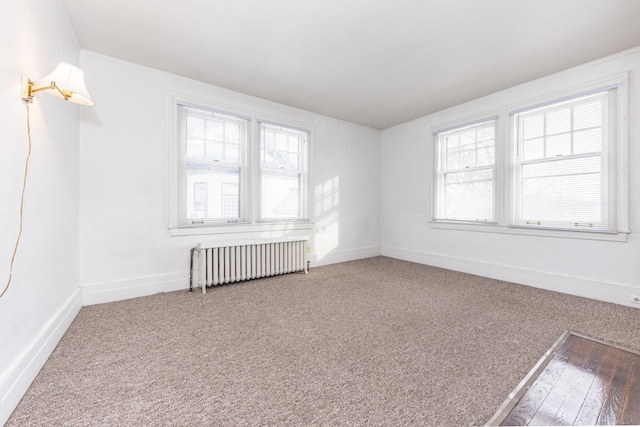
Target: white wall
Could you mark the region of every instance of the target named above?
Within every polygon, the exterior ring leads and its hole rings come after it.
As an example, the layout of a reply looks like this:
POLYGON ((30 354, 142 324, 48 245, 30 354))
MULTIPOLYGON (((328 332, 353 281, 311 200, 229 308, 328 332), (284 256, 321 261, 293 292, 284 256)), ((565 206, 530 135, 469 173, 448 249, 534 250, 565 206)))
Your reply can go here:
POLYGON ((170 236, 168 231, 169 189, 169 149, 171 141, 171 94, 176 93, 232 108, 313 125, 312 162, 311 166, 312 208, 317 226, 326 228, 324 233, 316 234, 316 228, 296 233, 311 234, 312 266, 371 256, 380 255, 379 211, 380 189, 380 131, 303 111, 171 74, 82 50, 80 59, 88 84, 97 106, 81 111, 80 138, 80 278, 85 305, 188 287, 189 249, 197 243, 248 238, 255 235, 170 236))
POLYGON ((462 105, 384 130, 382 134, 381 238, 384 255, 462 271, 629 305, 629 294, 640 294, 640 241, 637 232, 640 228, 640 192, 640 152, 637 148, 640 127, 640 50, 636 49, 500 92, 462 105), (431 209, 429 197, 432 170, 431 151, 431 127, 471 117, 596 80, 613 76, 630 70, 630 227, 632 231, 626 242, 616 242, 464 231, 434 228, 429 222, 431 209))
MULTIPOLYGON (((4 423, 80 308, 78 249, 79 190, 78 185, 78 106, 40 93, 31 106, 31 133, 33 145, 24 205, 24 228, 13 270, 12 284, 0 302, 0 426, 4 423)), ((25 161, 28 146, 25 102, 20 97, 22 75, 39 78, 51 72, 60 61, 78 65, 79 46, 61 2, 57 0, 3 1, 0 6, 0 117, 0 261, 0 293, 7 283, 11 259, 19 228, 19 209, 25 161)))

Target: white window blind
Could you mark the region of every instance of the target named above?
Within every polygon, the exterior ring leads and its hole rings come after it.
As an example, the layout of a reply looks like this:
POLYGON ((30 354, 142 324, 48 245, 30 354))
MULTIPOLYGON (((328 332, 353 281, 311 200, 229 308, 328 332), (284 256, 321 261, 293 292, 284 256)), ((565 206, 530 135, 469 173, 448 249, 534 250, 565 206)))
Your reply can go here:
POLYGON ((616 163, 617 125, 617 89, 614 88, 513 114, 513 121, 516 145, 514 224, 518 226, 599 231, 616 231, 616 163))
POLYGON ((496 119, 472 125, 460 127, 435 134, 437 167, 436 192, 434 215, 434 220, 476 222, 491 222, 495 221, 494 204, 495 147, 496 119))
POLYGON ((208 110, 203 108, 177 104, 178 176, 178 226, 209 225, 218 223, 237 222, 243 220, 245 212, 241 196, 244 192, 245 174, 245 158, 248 121, 245 119, 208 110))
POLYGON ((299 220, 308 219, 306 209, 307 167, 308 145, 308 133, 300 130, 264 123, 260 123, 260 207, 259 220, 264 221, 299 220))

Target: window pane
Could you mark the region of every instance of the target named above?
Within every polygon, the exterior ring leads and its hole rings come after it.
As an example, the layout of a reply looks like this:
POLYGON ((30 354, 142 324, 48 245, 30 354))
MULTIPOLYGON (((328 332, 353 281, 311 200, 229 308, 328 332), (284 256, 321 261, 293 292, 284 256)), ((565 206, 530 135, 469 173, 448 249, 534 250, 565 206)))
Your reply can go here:
POLYGON ((220 141, 224 141, 224 122, 217 120, 207 120, 207 139, 220 141))
POLYGON ((544 134, 544 115, 537 115, 535 116, 530 116, 523 119, 521 124, 522 126, 523 137, 525 140, 529 139, 542 137, 544 134))
POLYGON ((207 141, 207 160, 223 161, 223 143, 219 142, 211 141, 207 141))
POLYGON ((204 120, 198 117, 188 116, 187 119, 187 136, 190 137, 205 138, 204 131, 204 120))
POLYGON ((477 154, 477 166, 486 166, 493 165, 495 161, 494 160, 494 147, 488 147, 486 148, 478 149, 477 154))
POLYGON ((265 164, 272 164, 274 161, 274 151, 272 150, 265 150, 264 154, 263 161, 265 164))
POLYGON ((457 152, 459 148, 459 137, 458 133, 453 135, 447 136, 445 138, 446 142, 446 146, 447 152, 455 151, 457 152))
POLYGON ((475 129, 471 129, 473 130, 467 130, 460 133, 460 145, 464 148, 462 149, 467 149, 469 148, 464 147, 470 144, 475 145, 476 139, 476 134, 475 129))
POLYGON ((298 218, 301 216, 300 209, 300 177, 297 175, 291 176, 263 175, 262 180, 262 217, 271 219, 294 218, 298 218))
POLYGON ((272 167, 281 169, 292 170, 297 170, 300 166, 300 153, 302 150, 303 137, 297 134, 292 134, 282 130, 276 131, 267 131, 263 130, 262 147, 262 161, 264 166, 272 167))
POLYGON ((601 178, 599 173, 595 173, 578 177, 574 176, 560 176, 553 179, 546 178, 535 178, 524 180, 522 193, 523 203, 522 217, 523 221, 546 223, 560 222, 597 223, 601 221, 600 192, 600 182, 601 178))
POLYGON ((298 162, 299 157, 298 154, 292 153, 290 153, 289 156, 289 165, 291 169, 298 169, 299 161, 298 162))
POLYGON ((599 127, 594 129, 592 129, 581 131, 579 131, 574 134, 574 153, 578 154, 583 153, 597 152, 602 150, 602 131, 599 127))
POLYGON ((278 151, 274 151, 273 153, 274 165, 275 167, 282 168, 287 168, 287 166, 288 156, 286 152, 278 151))
POLYGON ((461 151, 460 156, 460 165, 462 168, 473 167, 475 166, 476 160, 476 153, 475 149, 471 150, 467 150, 461 151))
POLYGON ((546 157, 549 158, 549 157, 564 156, 571 154, 571 134, 561 134, 559 135, 551 136, 547 138, 546 142, 547 148, 546 146, 547 152, 546 157))
POLYGON ((601 126, 602 114, 602 106, 601 102, 592 102, 587 104, 579 105, 574 108, 574 129, 581 129, 589 127, 594 127, 601 126))
POLYGON ((205 147, 204 140, 197 138, 188 138, 186 146, 186 154, 187 158, 204 158, 205 152, 205 147))
POLYGON ((448 170, 452 170, 459 169, 460 167, 459 156, 460 155, 456 153, 454 154, 449 154, 446 156, 446 160, 447 164, 445 169, 448 170))
POLYGON ((524 160, 532 160, 542 158, 544 158, 544 139, 540 138, 536 139, 530 140, 524 142, 524 148, 523 146, 524 156, 523 154, 524 160))
POLYGON ((558 133, 567 132, 571 130, 571 109, 569 108, 551 112, 546 116, 547 123, 546 124, 546 135, 558 133))
POLYGON ((490 126, 482 127, 477 130, 477 140, 480 141, 494 140, 495 138, 495 127, 496 126, 492 125, 490 126))
POLYGON ((229 144, 225 144, 225 162, 230 163, 238 163, 240 158, 240 152, 239 145, 235 144, 231 144, 227 143, 229 144))
POLYGON ((226 122, 228 123, 225 123, 225 136, 224 140, 227 142, 232 142, 230 143, 238 144, 240 140, 240 127, 236 124, 230 123, 226 122))
POLYGON ((275 148, 280 151, 287 151, 288 147, 287 140, 287 136, 283 134, 279 133, 275 135, 275 148))
POLYGON ((264 148, 272 150, 275 146, 275 135, 274 133, 269 131, 265 131, 264 134, 264 148))
POLYGON ((187 172, 187 219, 199 219, 203 218, 216 220, 227 219, 237 219, 239 215, 239 197, 238 199, 240 180, 240 169, 215 169, 193 166, 187 172), (206 202, 206 215, 203 215, 202 208, 204 199, 206 202), (227 196, 236 194, 233 201, 227 196), (206 190, 206 194, 201 193, 206 190), (226 192, 222 190, 226 188, 226 192))
POLYGON ((300 137, 296 136, 289 136, 289 147, 288 151, 292 153, 298 153, 299 149, 300 141, 300 137))
POLYGON ((600 156, 553 161, 522 165, 522 192, 521 197, 523 221, 544 222, 601 222, 601 161, 600 156))
POLYGON ((490 220, 493 216, 493 182, 492 169, 475 171, 450 173, 445 176, 444 194, 445 202, 444 218, 454 220, 483 221, 490 220))

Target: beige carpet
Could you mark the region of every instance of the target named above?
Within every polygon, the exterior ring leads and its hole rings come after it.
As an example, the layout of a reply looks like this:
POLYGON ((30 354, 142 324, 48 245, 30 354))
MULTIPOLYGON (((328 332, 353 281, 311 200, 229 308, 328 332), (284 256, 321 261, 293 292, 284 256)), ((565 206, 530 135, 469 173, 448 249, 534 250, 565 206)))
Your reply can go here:
POLYGON ((640 352, 640 310, 381 257, 312 269, 309 276, 296 274, 214 288, 204 295, 199 292, 176 292, 83 308, 10 419, 7 426, 100 425, 483 425, 563 331, 572 330, 640 352))

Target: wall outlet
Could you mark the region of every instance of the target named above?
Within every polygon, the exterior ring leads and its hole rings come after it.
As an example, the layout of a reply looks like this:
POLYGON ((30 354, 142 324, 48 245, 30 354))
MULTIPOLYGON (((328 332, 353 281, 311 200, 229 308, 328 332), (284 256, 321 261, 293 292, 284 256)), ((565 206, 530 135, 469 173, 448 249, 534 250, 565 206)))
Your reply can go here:
POLYGON ((311 253, 312 250, 310 245, 308 245, 307 248, 307 252, 310 253, 311 253))
POLYGON ((629 297, 629 301, 636 304, 640 304, 640 295, 630 295, 629 297))
POLYGON ((321 234, 326 233, 326 226, 317 226, 317 234, 321 234))

